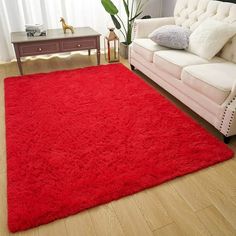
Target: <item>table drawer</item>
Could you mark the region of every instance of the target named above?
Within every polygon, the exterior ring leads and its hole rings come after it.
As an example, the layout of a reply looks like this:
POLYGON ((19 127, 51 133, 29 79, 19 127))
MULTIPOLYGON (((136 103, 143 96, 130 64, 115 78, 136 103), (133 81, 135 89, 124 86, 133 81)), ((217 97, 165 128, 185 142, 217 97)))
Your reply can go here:
POLYGON ((85 38, 81 39, 69 39, 62 41, 62 51, 73 51, 80 50, 91 49, 95 49, 96 47, 96 38, 85 38))
POLYGON ((19 45, 19 48, 20 56, 28 56, 44 54, 58 53, 60 50, 60 45, 58 41, 55 41, 51 42, 47 42, 23 43, 19 45))

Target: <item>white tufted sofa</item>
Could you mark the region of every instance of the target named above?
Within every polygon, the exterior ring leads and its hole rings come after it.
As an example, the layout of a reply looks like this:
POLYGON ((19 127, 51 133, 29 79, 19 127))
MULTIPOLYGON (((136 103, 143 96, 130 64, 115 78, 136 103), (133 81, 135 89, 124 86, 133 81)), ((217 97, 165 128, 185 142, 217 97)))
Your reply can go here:
POLYGON ((174 24, 188 28, 193 31, 207 18, 212 18, 236 25, 236 4, 211 0, 177 0, 174 13, 174 17, 136 20, 134 30, 134 40, 130 47, 129 59, 132 69, 136 68, 141 71, 162 87, 181 101, 210 123, 224 135, 225 142, 229 141, 229 137, 236 134, 236 40, 236 36, 228 42, 215 58, 209 61, 183 50, 173 50, 159 46, 150 40, 147 35, 160 26, 174 24))

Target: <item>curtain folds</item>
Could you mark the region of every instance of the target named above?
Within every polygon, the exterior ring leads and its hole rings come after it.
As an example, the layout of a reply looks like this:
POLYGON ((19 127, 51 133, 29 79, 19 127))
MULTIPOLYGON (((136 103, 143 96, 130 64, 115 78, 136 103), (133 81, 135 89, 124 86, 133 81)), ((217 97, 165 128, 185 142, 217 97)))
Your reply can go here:
MULTIPOLYGON (((62 15, 70 25, 77 27, 90 26, 103 35, 107 33, 107 26, 111 24, 111 17, 104 11, 100 0, 29 0, 0 0, 0 61, 10 61, 15 57, 13 48, 11 44, 10 33, 16 31, 24 31, 25 27, 25 24, 31 24, 42 23, 48 29, 61 27, 60 18, 62 15)), ((121 15, 124 15, 122 1, 118 0, 112 0, 121 11, 121 15)))

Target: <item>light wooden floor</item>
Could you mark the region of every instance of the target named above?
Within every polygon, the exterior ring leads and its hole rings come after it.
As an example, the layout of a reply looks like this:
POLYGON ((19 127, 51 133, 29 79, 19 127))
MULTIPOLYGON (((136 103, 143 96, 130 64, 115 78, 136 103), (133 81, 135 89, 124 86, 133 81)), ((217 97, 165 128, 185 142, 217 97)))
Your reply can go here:
MULTIPOLYGON (((236 158, 226 162, 174 180, 156 187, 86 211, 64 219, 23 232, 18 233, 15 235, 26 236, 75 236, 97 235, 101 236, 112 235, 139 235, 144 236, 153 235, 157 236, 202 235, 236 235, 236 158)), ((12 235, 7 230, 6 180, 6 162, 5 139, 4 104, 3 78, 14 75, 18 75, 18 70, 15 62, 3 65, 0 65, 0 236, 12 235)), ((96 64, 95 56, 88 57, 75 54, 73 56, 60 58, 55 56, 48 59, 39 59, 27 60, 24 64, 25 73, 31 73, 42 72, 80 67, 96 64)), ((220 134, 213 128, 200 118, 146 78, 145 80, 154 86, 160 92, 182 109, 188 112, 214 135, 221 138, 220 134)), ((229 146, 236 151, 236 138, 234 138, 229 146)), ((128 61, 122 60, 124 64, 128 65, 128 61)))

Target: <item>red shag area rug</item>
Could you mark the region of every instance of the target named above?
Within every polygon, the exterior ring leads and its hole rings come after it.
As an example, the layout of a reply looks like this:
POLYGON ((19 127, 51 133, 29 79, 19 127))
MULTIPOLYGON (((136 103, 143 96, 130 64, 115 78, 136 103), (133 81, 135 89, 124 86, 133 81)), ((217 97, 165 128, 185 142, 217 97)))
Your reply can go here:
POLYGON ((19 77, 5 79, 6 130, 7 152, 7 183, 8 205, 8 221, 9 229, 13 232, 26 229, 43 224, 122 197, 159 184, 172 179, 231 158, 234 154, 226 145, 215 138, 198 124, 159 94, 136 75, 120 64, 109 65, 41 74, 28 75, 19 77))

